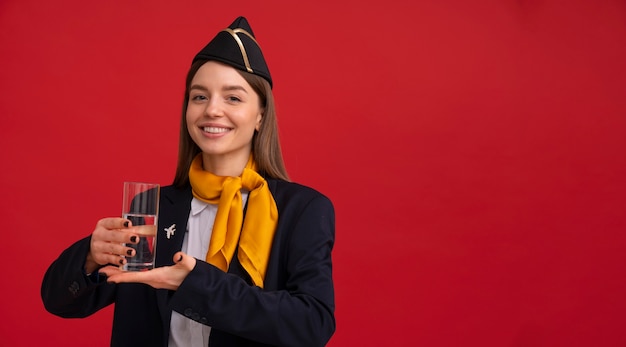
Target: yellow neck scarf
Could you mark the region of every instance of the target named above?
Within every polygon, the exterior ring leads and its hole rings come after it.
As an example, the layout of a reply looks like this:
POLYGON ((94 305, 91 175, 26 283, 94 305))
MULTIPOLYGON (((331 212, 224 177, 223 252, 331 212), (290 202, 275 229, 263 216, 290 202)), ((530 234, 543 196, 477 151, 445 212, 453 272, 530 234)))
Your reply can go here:
POLYGON ((251 277, 254 284, 262 288, 278 218, 278 212, 276 204, 264 178, 257 173, 255 162, 251 156, 240 177, 230 177, 218 176, 203 170, 202 152, 194 158, 189 171, 189 177, 194 197, 205 202, 218 205, 217 212, 206 257, 206 261, 226 272, 238 245, 238 258, 242 266, 251 277), (244 221, 241 191, 242 187, 249 191, 247 212, 244 221))

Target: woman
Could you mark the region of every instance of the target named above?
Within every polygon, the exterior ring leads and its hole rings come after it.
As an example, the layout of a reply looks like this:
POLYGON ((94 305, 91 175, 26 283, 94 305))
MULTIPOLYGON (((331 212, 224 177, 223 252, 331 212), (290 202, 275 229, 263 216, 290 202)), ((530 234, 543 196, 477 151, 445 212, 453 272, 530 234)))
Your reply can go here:
POLYGON ((272 91, 272 80, 259 46, 245 18, 239 16, 228 29, 221 30, 194 59, 186 80, 186 88, 181 125, 179 156, 174 184, 161 190, 155 269, 145 272, 123 272, 118 269, 134 251, 123 244, 134 244, 139 240, 131 229, 131 221, 120 218, 104 218, 98 222, 92 234, 66 249, 48 269, 42 284, 42 298, 47 311, 62 317, 85 317, 111 304, 115 304, 111 346, 320 346, 327 343, 335 329, 331 252, 334 241, 334 208, 327 198, 314 190, 288 181, 280 150, 272 91))

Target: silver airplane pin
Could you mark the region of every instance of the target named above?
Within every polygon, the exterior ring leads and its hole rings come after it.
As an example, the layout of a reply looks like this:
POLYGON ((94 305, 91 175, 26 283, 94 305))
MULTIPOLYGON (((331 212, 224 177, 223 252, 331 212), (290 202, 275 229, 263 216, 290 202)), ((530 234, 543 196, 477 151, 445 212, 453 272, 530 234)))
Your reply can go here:
POLYGON ((174 233, 176 230, 176 224, 174 224, 169 227, 170 228, 164 228, 165 232, 166 230, 166 235, 167 239, 171 239, 169 238, 174 235, 174 233))

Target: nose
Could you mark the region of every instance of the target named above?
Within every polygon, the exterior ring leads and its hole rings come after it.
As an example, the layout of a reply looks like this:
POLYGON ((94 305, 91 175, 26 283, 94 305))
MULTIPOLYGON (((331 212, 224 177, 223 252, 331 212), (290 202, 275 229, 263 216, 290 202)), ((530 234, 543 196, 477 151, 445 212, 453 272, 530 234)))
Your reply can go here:
POLYGON ((224 114, 223 108, 218 98, 211 98, 207 103, 207 105, 205 109, 205 115, 209 116, 210 117, 222 117, 224 114))

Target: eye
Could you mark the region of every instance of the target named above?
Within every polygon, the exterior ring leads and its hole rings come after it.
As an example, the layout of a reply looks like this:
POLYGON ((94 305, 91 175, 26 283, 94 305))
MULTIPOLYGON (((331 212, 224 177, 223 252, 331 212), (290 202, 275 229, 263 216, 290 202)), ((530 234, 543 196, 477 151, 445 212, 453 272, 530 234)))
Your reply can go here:
POLYGON ((237 103, 242 101, 241 98, 240 98, 236 96, 229 96, 228 95, 227 100, 232 103, 237 103))
POLYGON ((191 96, 191 100, 196 101, 200 101, 207 100, 207 97, 203 95, 197 94, 199 95, 193 95, 191 96))

